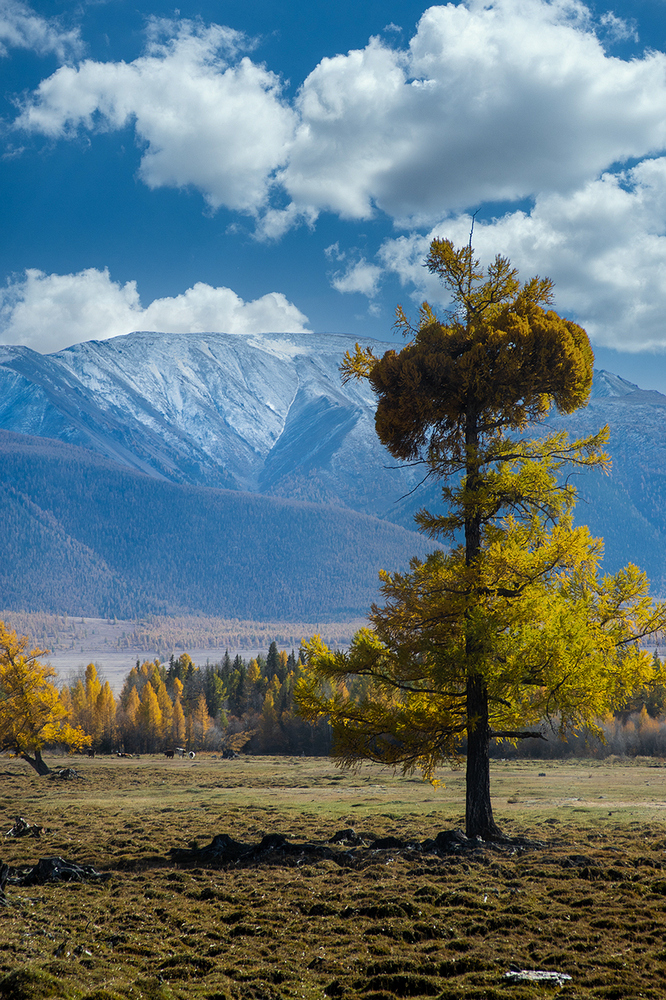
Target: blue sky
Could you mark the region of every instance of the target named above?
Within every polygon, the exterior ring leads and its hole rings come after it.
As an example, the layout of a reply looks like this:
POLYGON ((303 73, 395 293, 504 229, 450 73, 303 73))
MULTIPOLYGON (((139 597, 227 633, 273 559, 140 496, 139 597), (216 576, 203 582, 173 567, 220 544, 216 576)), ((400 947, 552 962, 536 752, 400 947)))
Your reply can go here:
POLYGON ((587 327, 599 366, 666 393, 666 1, 590 6, 575 1, 507 0, 433 7, 411 2, 279 2, 147 4, 140 11, 126 0, 28 4, 0 0, 0 70, 3 74, 1 183, 0 340, 49 353, 81 340, 110 337, 136 329, 240 332, 329 331, 390 340, 395 305, 415 312, 422 298, 445 309, 446 292, 421 266, 433 235, 466 242, 472 213, 476 213, 474 246, 484 262, 499 252, 509 256, 525 277, 545 273, 556 281, 556 308, 587 327))

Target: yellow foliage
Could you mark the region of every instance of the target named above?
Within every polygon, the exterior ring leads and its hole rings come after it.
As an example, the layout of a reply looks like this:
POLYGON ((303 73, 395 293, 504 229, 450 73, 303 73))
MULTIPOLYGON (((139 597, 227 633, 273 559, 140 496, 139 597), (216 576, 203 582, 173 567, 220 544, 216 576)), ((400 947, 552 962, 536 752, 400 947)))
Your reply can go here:
POLYGON ((75 751, 91 744, 91 738, 78 727, 71 726, 67 720, 67 710, 51 680, 56 675, 53 669, 41 663, 39 658, 49 651, 36 648, 28 651, 29 639, 25 636, 18 638, 15 631, 10 631, 0 621, 0 749, 12 752, 23 758, 40 773, 47 773, 48 769, 41 757, 42 750, 49 744, 61 744, 75 751))
POLYGON ((433 240, 425 265, 451 289, 454 308, 444 324, 424 302, 415 328, 399 307, 396 326, 413 339, 400 351, 389 350, 380 358, 358 344, 341 365, 342 379, 367 378, 377 397, 376 431, 393 457, 422 462, 426 476, 442 481, 442 513, 418 512, 416 523, 430 538, 464 539, 446 554, 439 550, 404 574, 381 573, 384 605, 370 610, 371 628, 358 631, 348 652, 331 652, 317 636, 306 645, 308 670, 296 689, 301 713, 312 720, 327 715, 333 728, 333 755, 348 766, 366 758, 419 771, 432 780, 435 767, 467 746, 467 835, 498 836, 490 805, 488 748, 491 738, 518 740, 532 734, 521 727, 557 717, 559 728, 597 727, 597 720, 652 680, 652 661, 637 645, 643 637, 666 626, 666 606, 650 602, 646 577, 633 565, 600 580, 596 571, 603 544, 571 523, 576 491, 561 471, 568 465, 607 467, 607 430, 572 443, 561 433, 535 441, 521 432, 544 418, 553 404, 565 414, 586 403, 592 383, 593 355, 585 330, 551 310, 552 282, 536 277, 522 285, 507 259, 499 255, 484 272, 469 245, 458 249, 449 240, 433 240))

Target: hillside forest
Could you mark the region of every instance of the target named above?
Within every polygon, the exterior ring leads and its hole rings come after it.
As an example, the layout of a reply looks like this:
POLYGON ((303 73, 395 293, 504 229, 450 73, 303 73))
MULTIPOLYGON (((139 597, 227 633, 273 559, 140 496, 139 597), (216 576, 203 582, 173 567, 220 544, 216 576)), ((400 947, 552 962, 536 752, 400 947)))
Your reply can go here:
MULTIPOLYGON (((221 662, 198 668, 186 652, 163 663, 158 660, 137 661, 126 677, 118 699, 107 681, 102 680, 93 662, 59 692, 70 723, 91 735, 94 752, 161 753, 178 747, 197 752, 303 755, 328 755, 331 746, 330 729, 325 717, 312 725, 299 716, 294 696, 296 687, 306 668, 304 649, 287 653, 272 642, 265 657, 225 656, 221 662)), ((545 759, 572 756, 666 756, 666 687, 655 682, 638 691, 620 711, 599 722, 603 738, 582 732, 560 738, 556 727, 544 729, 547 739, 522 740, 518 747, 501 740, 491 749, 494 758, 533 757, 545 759)), ((361 678, 350 679, 350 695, 363 697, 361 678)), ((659 676, 662 661, 654 651, 655 677, 659 676)))

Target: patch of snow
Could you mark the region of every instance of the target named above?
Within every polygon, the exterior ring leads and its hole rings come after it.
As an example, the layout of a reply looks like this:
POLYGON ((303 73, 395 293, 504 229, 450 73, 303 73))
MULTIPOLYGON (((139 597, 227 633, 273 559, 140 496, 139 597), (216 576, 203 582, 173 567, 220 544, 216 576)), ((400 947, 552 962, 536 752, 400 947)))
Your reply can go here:
POLYGON ((617 397, 629 394, 639 390, 639 386, 624 379, 612 373, 602 369, 594 371, 593 385, 591 391, 590 398, 602 398, 617 397))

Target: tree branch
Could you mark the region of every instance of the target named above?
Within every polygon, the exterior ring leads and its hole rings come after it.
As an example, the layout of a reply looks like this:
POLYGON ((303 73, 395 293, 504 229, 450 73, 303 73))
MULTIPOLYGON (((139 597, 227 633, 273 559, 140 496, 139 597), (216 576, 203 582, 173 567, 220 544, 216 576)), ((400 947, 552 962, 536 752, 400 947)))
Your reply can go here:
POLYGON ((540 731, 518 730, 513 731, 509 730, 495 731, 491 730, 489 733, 489 737, 493 739, 519 739, 536 738, 546 740, 548 739, 540 731))

